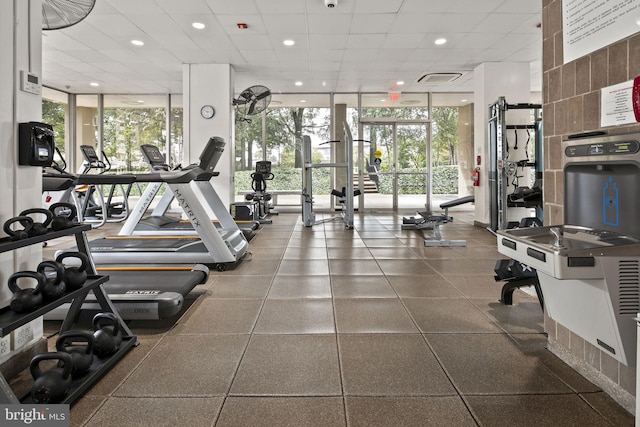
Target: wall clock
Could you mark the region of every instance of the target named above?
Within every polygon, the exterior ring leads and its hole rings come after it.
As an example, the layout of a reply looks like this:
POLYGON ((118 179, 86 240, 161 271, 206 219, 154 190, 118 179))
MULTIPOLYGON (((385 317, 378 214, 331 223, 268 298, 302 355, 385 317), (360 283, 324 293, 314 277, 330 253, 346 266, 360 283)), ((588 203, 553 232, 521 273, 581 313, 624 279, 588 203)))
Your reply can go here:
POLYGON ((202 117, 206 119, 211 119, 215 114, 215 110, 213 106, 209 105, 203 105, 200 111, 202 117))

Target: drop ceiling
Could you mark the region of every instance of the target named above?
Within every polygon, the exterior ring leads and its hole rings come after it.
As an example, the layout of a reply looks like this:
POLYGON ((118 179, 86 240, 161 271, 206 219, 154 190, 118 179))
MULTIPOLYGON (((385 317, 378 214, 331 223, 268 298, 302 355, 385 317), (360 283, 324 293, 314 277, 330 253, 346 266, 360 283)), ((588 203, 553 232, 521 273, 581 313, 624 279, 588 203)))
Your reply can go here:
POLYGON ((531 91, 541 91, 542 36, 540 27, 542 2, 529 0, 338 0, 335 8, 326 8, 323 0, 97 0, 93 10, 86 19, 69 28, 43 32, 43 83, 47 86, 76 94, 182 94, 182 65, 187 63, 206 64, 231 64, 235 71, 235 89, 237 93, 252 85, 266 85, 276 94, 347 92, 473 92, 473 69, 483 62, 524 62, 530 64, 531 91), (429 79, 432 83, 418 83, 419 78, 431 73, 440 74, 461 73, 455 80, 429 79), (192 27, 193 21, 206 24, 201 31, 192 27), (296 41, 292 47, 283 45, 284 39, 296 41), (133 39, 144 41, 144 46, 131 45, 133 39), (448 40, 444 45, 434 44, 439 37, 448 40), (239 29, 237 23, 246 23, 247 29, 239 29))

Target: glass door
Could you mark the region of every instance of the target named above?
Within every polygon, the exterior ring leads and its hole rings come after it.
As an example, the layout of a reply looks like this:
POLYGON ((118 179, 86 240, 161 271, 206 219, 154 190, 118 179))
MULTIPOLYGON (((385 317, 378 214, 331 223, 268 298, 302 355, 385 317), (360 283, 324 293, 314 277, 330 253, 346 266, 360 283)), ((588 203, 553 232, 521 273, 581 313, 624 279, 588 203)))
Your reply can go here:
POLYGON ((413 212, 431 210, 431 191, 430 174, 431 157, 429 123, 425 122, 408 123, 395 121, 387 122, 374 122, 362 120, 363 137, 358 148, 358 155, 362 157, 360 173, 356 174, 356 182, 363 193, 362 200, 362 208, 369 210, 388 210, 413 212))

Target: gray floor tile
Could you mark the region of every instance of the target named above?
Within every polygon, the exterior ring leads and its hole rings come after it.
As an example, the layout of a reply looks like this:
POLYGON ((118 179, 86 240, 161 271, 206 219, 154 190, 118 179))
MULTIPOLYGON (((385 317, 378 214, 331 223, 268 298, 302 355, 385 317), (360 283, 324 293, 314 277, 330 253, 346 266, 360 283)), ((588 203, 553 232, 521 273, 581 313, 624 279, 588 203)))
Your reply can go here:
POLYGON ((280 395, 303 396, 340 396, 342 392, 339 370, 336 337, 332 335, 256 335, 252 337, 231 387, 231 395, 280 395))
POLYGON ((234 276, 226 275, 220 275, 210 288, 209 292, 209 296, 217 298, 258 298, 262 299, 266 296, 272 281, 273 275, 234 276))
POLYGON ((190 314, 189 318, 175 326, 171 333, 178 334, 249 334, 253 328, 261 308, 262 304, 262 300, 258 299, 227 299, 207 298, 202 301, 193 313, 190 314))
POLYGON ((435 397, 346 397, 347 418, 349 427, 387 427, 391 426, 414 427, 445 426, 477 426, 461 398, 457 396, 437 396, 435 397))
POLYGON ((316 334, 331 333, 335 332, 332 303, 330 299, 269 299, 265 303, 257 322, 254 332, 256 334, 316 334))
POLYGON ((228 397, 225 402, 215 427, 236 427, 240 426, 255 427, 340 427, 345 426, 344 404, 341 397, 316 397, 312 398, 298 397, 228 397))
POLYGON ((493 272, 495 265, 495 260, 473 259, 467 259, 461 258, 463 261, 456 259, 430 259, 426 261, 437 272, 444 275, 463 275, 472 276, 481 272, 493 272))
POLYGON ((418 259, 419 257, 413 250, 407 247, 396 247, 392 248, 370 248, 371 254, 377 259, 418 259))
POLYGON ((374 258, 370 251, 370 249, 365 247, 337 247, 333 248, 327 248, 328 255, 329 259, 354 260, 354 262, 358 262, 358 260, 367 259, 371 260, 374 258))
POLYGON ((250 254, 248 259, 241 262, 235 267, 222 273, 224 275, 234 276, 239 275, 271 275, 275 274, 279 263, 277 260, 269 259, 250 259, 250 254))
POLYGON ((114 393, 118 397, 199 397, 221 396, 226 395, 249 338, 245 335, 168 335, 158 344, 114 393))
POLYGON ((513 341, 503 334, 429 334, 425 335, 433 350, 459 390, 464 394, 507 394, 570 393, 571 389, 549 370, 540 359, 524 353, 513 341))
POLYGON ((398 298, 392 299, 372 298, 374 299, 336 299, 334 303, 336 315, 337 332, 341 333, 418 333, 417 328, 403 306, 398 298))
POLYGON ((203 398, 154 398, 110 397, 85 426, 147 426, 151 427, 162 426, 207 426, 212 425, 218 414, 223 401, 223 397, 203 398))
POLYGON ((356 260, 344 259, 329 259, 329 268, 332 275, 373 275, 382 274, 382 272, 376 261, 372 259, 360 259, 356 260))
POLYGON ((345 395, 370 396, 455 396, 455 390, 421 336, 416 334, 338 334, 339 347, 345 395))
POLYGON ((323 276, 289 276, 279 275, 274 278, 273 282, 267 298, 274 299, 316 298, 331 298, 331 285, 329 277, 323 276))
POLYGON ((467 396, 466 398, 482 425, 489 426, 529 426, 533 427, 546 426, 610 426, 610 424, 576 395, 555 395, 531 395, 511 396, 507 395, 493 396, 467 396))
POLYGON ((277 272, 278 275, 329 275, 329 266, 327 260, 307 260, 303 262, 299 260, 282 260, 277 272))
POLYGON ((425 261, 420 259, 398 260, 382 259, 384 260, 376 260, 385 275, 404 275, 408 274, 421 275, 437 274, 425 261))
POLYGON ((322 247, 287 247, 284 254, 283 259, 292 260, 327 260, 327 252, 326 248, 322 247))
POLYGON ((541 307, 537 300, 533 301, 531 297, 523 299, 519 296, 523 293, 516 293, 514 296, 514 305, 505 305, 497 301, 478 298, 473 298, 469 300, 480 310, 497 323, 506 331, 510 333, 540 333, 544 332, 544 315, 541 307))
POLYGON ((490 298, 495 301, 499 301, 501 297, 501 290, 504 284, 502 281, 497 282, 494 278, 493 272, 487 272, 464 275, 448 275, 447 277, 449 282, 464 295, 470 298, 490 298))
POLYGON ((362 248, 366 247, 365 243, 360 239, 354 239, 332 238, 328 238, 326 241, 326 248, 337 248, 362 247, 362 248))
POLYGON ((331 275, 331 281, 332 291, 335 298, 396 298, 397 296, 394 290, 390 285, 386 277, 382 275, 331 275))
POLYGON ((463 298, 408 298, 403 301, 409 312, 422 332, 435 333, 500 333, 501 329, 472 304, 463 298))
POLYGON ((461 297, 460 292, 455 288, 442 276, 435 274, 427 275, 392 275, 386 276, 392 287, 400 297, 461 297))

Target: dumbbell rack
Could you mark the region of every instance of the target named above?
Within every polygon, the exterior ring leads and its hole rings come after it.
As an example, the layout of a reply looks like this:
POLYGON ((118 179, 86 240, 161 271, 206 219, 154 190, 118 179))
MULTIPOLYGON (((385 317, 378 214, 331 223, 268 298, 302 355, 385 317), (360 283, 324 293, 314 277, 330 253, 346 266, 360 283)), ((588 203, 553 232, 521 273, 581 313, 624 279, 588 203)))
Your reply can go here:
MULTIPOLYGON (((33 312, 18 314, 13 312, 7 307, 0 310, 0 337, 4 337, 16 329, 39 317, 65 303, 71 302, 69 310, 61 326, 60 333, 70 330, 81 312, 83 303, 88 293, 93 292, 102 310, 114 313, 119 322, 119 326, 123 335, 123 339, 118 351, 109 357, 102 359, 95 357, 88 373, 79 379, 73 380, 69 393, 63 401, 58 403, 69 404, 77 399, 118 362, 133 347, 138 345, 137 339, 121 318, 101 285, 108 280, 108 276, 97 275, 94 263, 88 250, 88 243, 85 232, 91 229, 91 225, 81 225, 60 231, 49 231, 47 234, 11 242, 9 238, 0 239, 0 253, 2 253, 65 236, 75 235, 78 250, 86 254, 90 261, 87 270, 87 280, 81 289, 68 292, 58 299, 42 306, 33 312)), ((0 404, 33 403, 30 394, 18 398, 10 387, 4 376, 0 374, 0 404)))

